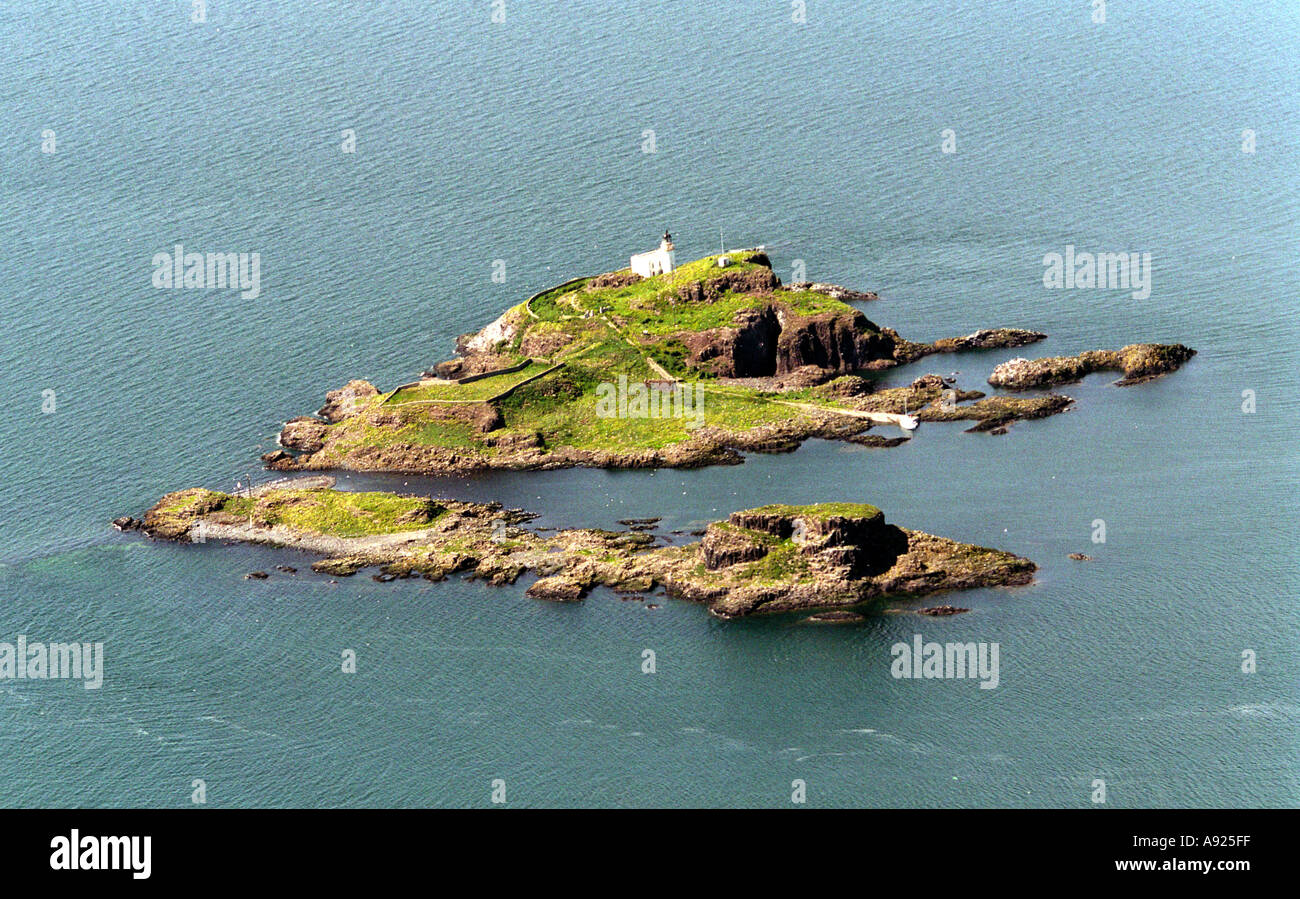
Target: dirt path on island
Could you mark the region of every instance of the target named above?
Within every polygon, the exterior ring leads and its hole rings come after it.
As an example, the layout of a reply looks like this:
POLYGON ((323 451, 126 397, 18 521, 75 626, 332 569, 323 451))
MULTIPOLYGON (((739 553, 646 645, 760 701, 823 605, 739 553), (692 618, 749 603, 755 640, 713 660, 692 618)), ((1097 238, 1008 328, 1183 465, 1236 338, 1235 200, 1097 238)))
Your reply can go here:
MULTIPOLYGON (((229 540, 296 549, 329 557, 359 555, 376 552, 385 552, 429 542, 436 531, 428 528, 397 533, 347 538, 320 534, 303 533, 283 525, 267 527, 254 525, 250 523, 235 525, 203 521, 200 526, 201 542, 212 540, 229 540)), ((191 531, 191 540, 199 536, 191 531)))
POLYGON ((827 406, 819 406, 815 404, 778 400, 771 400, 775 403, 810 412, 824 412, 866 419, 879 424, 888 424, 896 426, 904 430, 913 430, 917 425, 917 420, 914 416, 895 413, 860 411, 827 406))

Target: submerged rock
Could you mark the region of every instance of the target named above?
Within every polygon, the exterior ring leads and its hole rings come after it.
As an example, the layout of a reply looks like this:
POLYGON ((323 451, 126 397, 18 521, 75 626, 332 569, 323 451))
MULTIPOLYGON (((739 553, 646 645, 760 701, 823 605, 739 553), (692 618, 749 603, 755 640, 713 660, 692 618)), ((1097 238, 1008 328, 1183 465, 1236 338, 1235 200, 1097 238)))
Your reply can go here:
POLYGON ((835 625, 854 624, 866 621, 867 617, 859 613, 847 611, 829 611, 816 614, 803 619, 803 623, 808 624, 835 625))

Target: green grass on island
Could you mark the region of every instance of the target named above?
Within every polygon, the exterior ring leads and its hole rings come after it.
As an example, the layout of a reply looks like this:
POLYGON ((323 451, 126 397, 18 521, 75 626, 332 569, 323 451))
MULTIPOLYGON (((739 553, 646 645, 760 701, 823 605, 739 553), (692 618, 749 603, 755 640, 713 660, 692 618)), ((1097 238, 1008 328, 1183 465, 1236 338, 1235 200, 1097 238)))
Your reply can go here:
POLYGON ((270 490, 263 495, 251 497, 231 496, 221 511, 235 515, 252 517, 256 523, 267 526, 284 525, 299 531, 345 537, 376 535, 425 528, 445 511, 427 499, 381 492, 343 492, 330 489, 270 490))
MULTIPOLYGON (((736 251, 722 268, 717 255, 689 262, 669 274, 640 279, 625 270, 562 284, 508 310, 497 322, 474 337, 473 370, 489 374, 466 383, 432 379, 357 401, 357 413, 326 426, 310 467, 362 467, 406 470, 484 464, 525 452, 533 464, 544 464, 544 457, 558 450, 623 456, 690 445, 698 453, 700 426, 713 432, 740 433, 768 427, 812 433, 826 424, 813 424, 817 412, 848 412, 862 400, 823 387, 779 392, 759 384, 719 379, 715 356, 700 352, 700 340, 717 341, 725 353, 741 312, 776 309, 784 327, 812 316, 831 316, 843 333, 865 334, 872 352, 887 352, 892 341, 854 307, 820 292, 782 288, 760 251, 736 251), (598 400, 600 385, 639 385, 672 383, 691 390, 681 408, 611 416, 598 400), (524 369, 490 374, 526 361, 524 369)), ((834 424, 865 429, 862 418, 843 417, 834 424)), ((862 381, 850 373, 839 380, 862 381)))
POLYGON ((526 367, 516 372, 489 377, 463 384, 449 382, 425 381, 415 386, 403 387, 392 393, 382 404, 391 407, 424 402, 473 403, 491 400, 508 390, 546 371, 550 366, 544 362, 530 361, 526 367))
POLYGON ((880 509, 870 504, 845 502, 828 502, 806 505, 770 504, 747 510, 744 514, 753 515, 768 515, 791 516, 819 520, 827 520, 833 518, 860 519, 872 519, 882 514, 880 509))
POLYGON ((298 532, 344 537, 356 537, 395 533, 426 528, 446 511, 430 499, 382 492, 343 492, 328 488, 290 489, 271 488, 256 492, 251 496, 200 489, 185 490, 169 495, 150 511, 150 527, 165 533, 186 530, 190 524, 207 515, 222 523, 237 524, 250 520, 258 527, 286 526, 298 532))

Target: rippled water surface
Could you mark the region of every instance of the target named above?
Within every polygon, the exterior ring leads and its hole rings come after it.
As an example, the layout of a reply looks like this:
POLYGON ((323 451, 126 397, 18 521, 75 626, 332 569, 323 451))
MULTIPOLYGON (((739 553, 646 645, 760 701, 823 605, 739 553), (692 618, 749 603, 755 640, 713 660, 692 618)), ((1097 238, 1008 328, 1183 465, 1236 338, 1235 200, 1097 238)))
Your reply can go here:
MULTIPOLYGON (((0 781, 5 805, 186 805, 198 777, 216 806, 483 805, 497 777, 515 805, 787 805, 793 778, 806 779, 810 805, 1086 806, 1096 777, 1115 806, 1291 805, 1300 801, 1296 525, 1296 394, 1300 11, 1284 2, 1111 4, 1105 25, 1090 22, 1088 4, 814 3, 800 26, 783 3, 510 2, 506 24, 492 25, 488 3, 210 2, 207 24, 190 23, 187 4, 11 0, 0 16, 0 364, 9 392, 0 427, 0 639, 104 641, 106 678, 98 692, 68 682, 0 680, 0 781), (1126 390, 1097 375, 1070 389, 1076 410, 993 438, 933 424, 893 451, 824 443, 707 471, 559 472, 441 481, 371 475, 340 481, 525 505, 553 525, 614 525, 619 517, 665 515, 664 530, 683 529, 765 501, 870 500, 898 524, 1017 551, 1042 566, 1034 586, 961 595, 971 614, 942 620, 887 613, 858 628, 812 628, 784 619, 718 623, 692 605, 658 599, 658 610, 602 592, 573 607, 532 602, 518 588, 279 575, 249 583, 247 570, 311 561, 264 549, 156 545, 106 527, 182 485, 227 488, 253 474, 280 425, 353 376, 389 387, 450 353, 453 340, 546 284, 623 265, 669 226, 685 259, 729 245, 767 244, 784 280, 803 259, 809 277, 879 291, 867 315, 921 341, 1004 324, 1048 331, 1035 356, 1180 340, 1200 352, 1178 375, 1126 390), (889 646, 914 636, 1000 643, 1000 686, 891 679, 889 646), (194 249, 261 253, 262 295, 153 289, 151 257, 178 242, 194 249), (1153 292, 1042 289, 1042 255, 1066 247, 1152 253, 1153 292), (343 648, 357 650, 358 674, 338 672, 343 648), (1244 648, 1258 654, 1258 674, 1239 672, 1244 648), (640 673, 644 648, 656 650, 658 674, 640 673), (939 152, 944 128, 956 132, 957 153, 939 152), (339 152, 346 128, 357 131, 357 153, 339 152), (1107 522, 1106 544, 1090 542, 1095 518, 1107 522), (506 284, 490 280, 494 259, 506 260, 506 284), (1242 391, 1255 391, 1257 413, 1242 414, 1242 391)), ((930 359, 888 379, 954 370, 972 388, 1013 351, 930 359)))

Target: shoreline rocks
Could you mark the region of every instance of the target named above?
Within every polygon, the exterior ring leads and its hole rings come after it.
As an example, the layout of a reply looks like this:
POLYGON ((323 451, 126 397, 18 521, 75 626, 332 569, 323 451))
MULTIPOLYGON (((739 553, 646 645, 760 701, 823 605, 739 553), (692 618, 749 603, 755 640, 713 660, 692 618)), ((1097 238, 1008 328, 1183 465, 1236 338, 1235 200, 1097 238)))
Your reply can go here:
POLYGON ((893 357, 898 364, 907 364, 933 354, 944 354, 977 350, 1015 348, 1031 344, 1046 339, 1046 333, 1016 328, 982 329, 970 334, 953 338, 943 338, 929 344, 916 343, 902 338, 890 328, 884 331, 893 338, 895 345, 893 357))

